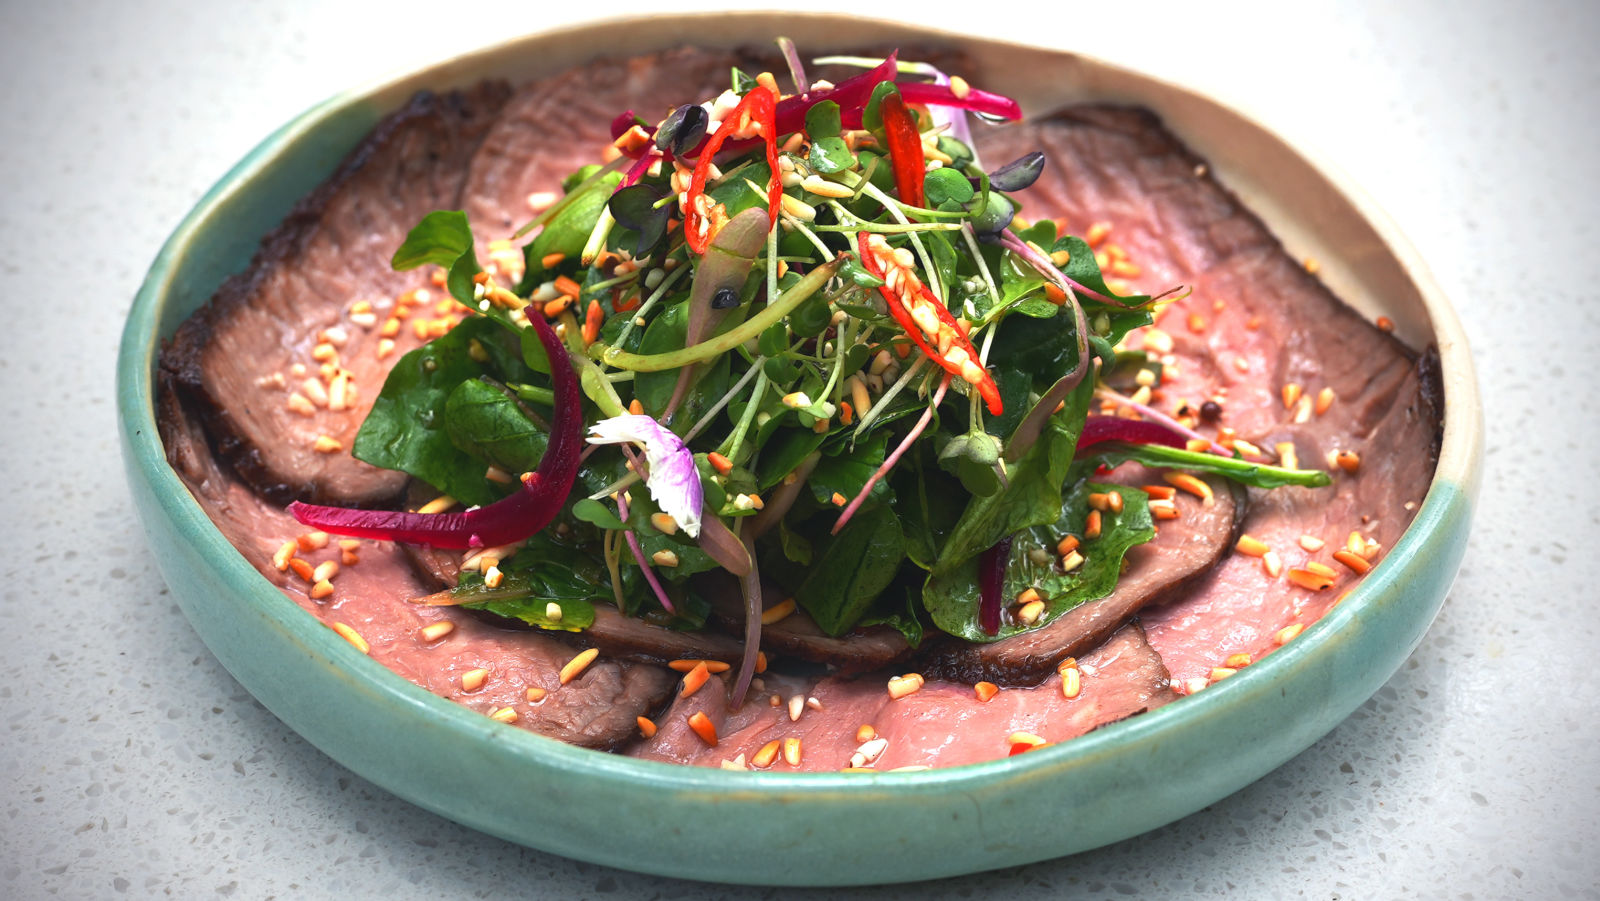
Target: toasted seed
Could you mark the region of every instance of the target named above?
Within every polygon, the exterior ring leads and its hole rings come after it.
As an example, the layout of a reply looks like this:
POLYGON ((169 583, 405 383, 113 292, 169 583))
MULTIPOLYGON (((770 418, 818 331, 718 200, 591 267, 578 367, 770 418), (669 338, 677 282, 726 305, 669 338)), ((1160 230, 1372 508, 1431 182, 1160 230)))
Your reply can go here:
POLYGON ((709 746, 716 747, 718 743, 718 736, 715 726, 703 711, 698 711, 688 717, 688 726, 709 746))
POLYGON ((1224 667, 1213 667, 1210 672, 1210 682, 1216 682, 1236 674, 1237 670, 1232 668, 1224 667))
POLYGON ((752 756, 750 763, 752 767, 764 769, 770 766, 776 759, 779 753, 782 742, 776 738, 767 743, 752 756))
POLYGON ((668 662, 669 668, 679 672, 687 673, 699 666, 704 665, 709 673, 714 674, 724 672, 730 669, 730 665, 723 661, 704 659, 679 659, 668 662))
POLYGON ((857 728, 855 737, 858 743, 866 742, 875 738, 879 735, 871 724, 863 724, 857 728))
POLYGON ((788 598, 763 611, 760 618, 762 625, 772 625, 783 620, 794 612, 797 604, 793 598, 788 598))
POLYGON ((597 657, 599 653, 598 648, 590 648, 581 652, 562 667, 559 676, 560 683, 564 685, 569 683, 586 669, 597 657))
POLYGON ((1086 518, 1085 533, 1086 538, 1092 539, 1100 537, 1101 533, 1101 519, 1100 512, 1096 510, 1091 510, 1086 518))
POLYGON ((433 642, 451 634, 455 628, 455 624, 447 619, 425 625, 419 632, 424 641, 433 642))
POLYGON ((657 732, 657 726, 653 721, 643 716, 636 716, 636 724, 640 733, 643 738, 648 739, 654 737, 657 732))
POLYGON ((1230 668, 1237 669, 1250 665, 1254 660, 1250 654, 1241 652, 1231 655, 1225 660, 1224 665, 1230 668))
POLYGON ((312 599, 320 600, 332 595, 334 591, 333 585, 328 580, 319 580, 314 582, 310 590, 309 595, 312 599))
POLYGON ((309 583, 313 582, 314 569, 309 562, 301 558, 296 557, 289 560, 288 563, 289 568, 302 580, 309 583))
POLYGON ((1358 574, 1365 574, 1372 568, 1372 564, 1363 556, 1344 548, 1333 553, 1333 558, 1358 574))
POLYGON ((1085 559, 1079 551, 1073 550, 1064 556, 1061 560, 1061 568, 1063 572, 1070 572, 1081 566, 1085 559))
POLYGON ((662 512, 652 513, 649 519, 652 526, 658 531, 667 535, 672 535, 676 533, 678 529, 678 525, 675 519, 669 514, 662 512))
POLYGON ((1045 606, 1043 600, 1033 600, 1023 605, 1016 614, 1016 618, 1021 624, 1030 625, 1036 622, 1044 612, 1045 606))
POLYGON ((1056 547, 1057 554, 1061 556, 1066 556, 1078 548, 1079 544, 1079 540, 1076 536, 1070 535, 1065 535, 1058 543, 1056 547))
POLYGON ((801 739, 798 737, 788 737, 783 740, 783 756, 786 762, 792 766, 797 766, 801 763, 802 757, 802 750, 801 739))
POLYGON ((1305 550, 1313 553, 1322 549, 1325 545, 1325 540, 1313 536, 1304 534, 1299 537, 1298 542, 1301 547, 1305 550))
POLYGON ((478 691, 485 683, 489 674, 489 670, 482 668, 477 668, 463 673, 460 680, 462 689, 468 692, 478 691))
POLYGON ((1269 546, 1255 537, 1248 534, 1242 534, 1236 543, 1235 548, 1241 554, 1254 557, 1262 557, 1271 550, 1269 546))
POLYGON ((1203 504, 1208 506, 1214 502, 1214 497, 1212 489, 1208 483, 1190 473, 1184 472, 1167 472, 1163 474, 1164 480, 1175 487, 1201 499, 1203 504))
POLYGON ((708 681, 710 674, 705 662, 701 661, 683 677, 680 697, 690 697, 696 692, 708 681))
POLYGON ((272 557, 273 566, 279 571, 286 571, 298 548, 297 542, 292 540, 284 543, 272 557))
POLYGON ((342 622, 335 622, 331 624, 331 628, 354 647, 362 654, 368 654, 370 650, 368 643, 354 628, 342 622))
POLYGON ((1070 700, 1077 698, 1081 691, 1081 671, 1076 666, 1063 668, 1060 673, 1062 680, 1061 690, 1064 698, 1070 700))
POLYGON ((1304 631, 1305 625, 1301 623, 1294 623, 1277 631, 1274 636, 1276 644, 1280 645, 1284 645, 1304 631))
POLYGON ((999 689, 997 685, 991 682, 985 681, 980 681, 974 685, 975 695, 980 702, 986 702, 991 699, 998 693, 999 689))
POLYGON ((1278 555, 1275 551, 1269 550, 1262 555, 1263 567, 1270 577, 1276 578, 1280 575, 1282 566, 1281 561, 1278 555))
POLYGON ((317 565, 313 572, 313 581, 320 582, 325 581, 329 581, 339 573, 339 564, 335 561, 329 560, 317 565))
POLYGON ((1321 591, 1330 588, 1333 583, 1333 578, 1307 569, 1294 568, 1289 570, 1288 575, 1290 582, 1300 587, 1315 591, 1321 591))
POLYGON ((912 673, 892 678, 888 681, 888 693, 892 699, 900 699, 916 692, 922 688, 925 683, 923 677, 919 674, 912 673))
POLYGON ((1283 403, 1284 409, 1292 409, 1301 396, 1303 389, 1301 385, 1297 383, 1286 383, 1281 390, 1281 396, 1283 403))
POLYGON ((788 714, 791 721, 797 721, 803 713, 805 708, 805 696, 797 694, 792 696, 788 699, 787 706, 788 714))
POLYGON ((1335 393, 1331 387, 1324 387, 1319 391, 1315 401, 1314 409, 1315 415, 1322 415, 1331 407, 1335 399, 1335 393))
POLYGON ((497 709, 490 713, 489 717, 497 721, 508 724, 514 723, 520 718, 514 707, 506 706, 497 709))

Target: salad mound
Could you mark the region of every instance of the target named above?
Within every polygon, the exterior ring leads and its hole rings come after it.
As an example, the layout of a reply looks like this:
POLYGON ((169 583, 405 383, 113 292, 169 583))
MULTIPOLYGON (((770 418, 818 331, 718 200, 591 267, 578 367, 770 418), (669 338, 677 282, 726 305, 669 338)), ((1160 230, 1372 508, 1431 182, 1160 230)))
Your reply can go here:
MULTIPOLYGON (((795 50, 783 43, 794 91, 736 69, 720 97, 681 105, 656 122, 623 110, 611 123, 611 155, 573 172, 554 201, 517 233, 521 254, 497 247, 482 260, 465 212, 436 210, 417 223, 392 259, 395 270, 427 269, 467 313, 442 334, 396 361, 350 449, 358 459, 430 485, 434 495, 409 512, 291 503, 289 513, 316 531, 466 551, 452 568, 453 587, 425 599, 600 643, 625 639, 638 659, 676 659, 685 647, 735 666, 729 704, 737 710, 757 672, 785 669, 784 653, 847 670, 882 666, 930 644, 997 681, 1024 684, 1070 668, 1066 651, 1014 673, 970 649, 1049 634, 1052 623, 1116 593, 1131 554, 1189 509, 1218 510, 1216 554, 1230 546, 1248 488, 1326 487, 1330 475, 1220 428, 1214 403, 1163 414, 1152 400, 1172 368, 1140 333, 1185 287, 1141 295, 1125 284, 1138 267, 1099 251, 1104 235, 1069 235, 1055 219, 1029 217, 1025 192, 1047 169, 1045 152, 981 161, 971 132, 1022 117, 1018 104, 923 63, 836 57, 817 61, 860 70, 835 84, 810 81, 795 50), (762 641, 789 618, 790 643, 762 641)), ((923 679, 890 680, 891 697, 916 692, 923 679)), ((1308 568, 1295 578, 1333 581, 1308 568)))

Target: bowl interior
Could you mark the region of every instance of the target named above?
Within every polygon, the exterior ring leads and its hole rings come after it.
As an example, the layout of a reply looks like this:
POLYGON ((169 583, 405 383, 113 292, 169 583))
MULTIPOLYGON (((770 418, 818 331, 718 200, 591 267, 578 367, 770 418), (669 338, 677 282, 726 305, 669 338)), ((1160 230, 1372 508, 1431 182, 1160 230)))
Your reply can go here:
POLYGON ((1420 639, 1454 577, 1463 548, 1482 455, 1476 383, 1458 321, 1411 248, 1362 192, 1243 114, 1192 92, 1080 56, 840 16, 751 14, 655 17, 647 30, 604 23, 522 38, 332 98, 272 134, 201 200, 161 251, 134 305, 123 339, 118 371, 124 457, 139 508, 179 604, 220 660, 275 714, 344 765, 405 798, 476 828, 564 855, 661 874, 742 882, 857 884, 925 878, 1022 863, 1091 848, 1170 822, 1255 780, 1327 732, 1382 684, 1420 639), (153 373, 159 342, 249 259, 261 237, 378 122, 417 90, 460 86, 490 76, 524 79, 580 62, 600 45, 616 56, 656 49, 686 34, 711 47, 763 42, 782 32, 806 47, 833 46, 836 34, 849 32, 852 44, 952 44, 969 53, 976 81, 1019 98, 1031 115, 1086 98, 1140 103, 1158 112, 1278 234, 1294 254, 1318 258, 1329 287, 1367 315, 1388 314, 1407 343, 1439 345, 1446 395, 1444 446, 1433 487, 1409 532, 1354 594, 1296 642, 1205 693, 1022 758, 941 771, 867 776, 735 773, 664 765, 578 749, 490 721, 391 674, 299 610, 234 552, 167 465, 153 421, 153 373), (1056 822, 1065 810, 1077 824, 1068 835, 1016 835, 996 824, 1056 822), (904 823, 926 824, 913 841, 904 823), (707 824, 687 836, 683 822, 707 824))

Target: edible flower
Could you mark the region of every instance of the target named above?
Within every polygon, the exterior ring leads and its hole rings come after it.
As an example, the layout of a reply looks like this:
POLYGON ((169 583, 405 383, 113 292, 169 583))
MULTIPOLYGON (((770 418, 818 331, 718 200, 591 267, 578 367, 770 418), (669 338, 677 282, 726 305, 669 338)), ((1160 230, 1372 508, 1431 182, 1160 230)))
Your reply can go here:
POLYGON ((640 414, 624 414, 596 422, 592 427, 588 442, 595 445, 632 443, 643 449, 648 467, 646 483, 652 497, 663 512, 671 516, 689 537, 698 537, 700 531, 703 490, 692 454, 678 436, 651 417, 640 414))

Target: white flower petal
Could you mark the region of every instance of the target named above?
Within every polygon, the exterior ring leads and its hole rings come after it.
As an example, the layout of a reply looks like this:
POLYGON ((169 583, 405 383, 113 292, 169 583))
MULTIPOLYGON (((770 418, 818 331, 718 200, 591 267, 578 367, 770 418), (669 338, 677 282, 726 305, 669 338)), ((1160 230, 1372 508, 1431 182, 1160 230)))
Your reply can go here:
POLYGON ((680 438, 648 415, 624 414, 595 423, 587 440, 592 444, 609 444, 632 443, 643 448, 650 473, 646 481, 652 498, 663 512, 671 516, 689 537, 697 537, 700 531, 703 491, 692 453, 684 445, 680 438))

